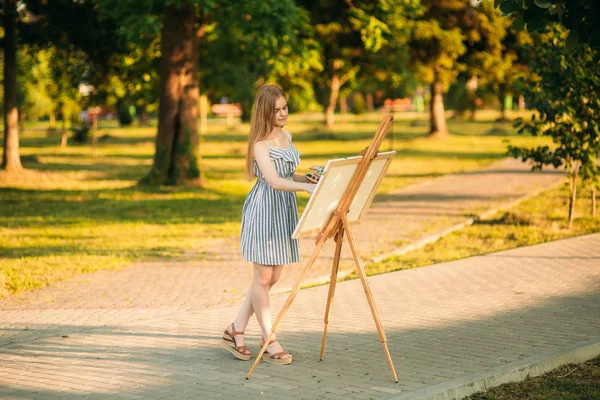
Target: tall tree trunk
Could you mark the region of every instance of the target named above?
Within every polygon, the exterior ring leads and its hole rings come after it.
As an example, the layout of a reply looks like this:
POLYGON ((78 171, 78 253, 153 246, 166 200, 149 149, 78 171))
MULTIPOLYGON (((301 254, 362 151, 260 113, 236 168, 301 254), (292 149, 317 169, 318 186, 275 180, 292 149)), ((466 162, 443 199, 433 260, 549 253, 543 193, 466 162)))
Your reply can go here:
POLYGON ((580 164, 579 161, 575 161, 572 168, 571 176, 572 178, 570 186, 570 199, 568 221, 568 230, 572 229, 572 224, 574 219, 575 209, 576 196, 577 186, 577 181, 579 169, 580 164))
POLYGON ((334 114, 337 102, 338 94, 339 96, 340 82, 339 76, 336 71, 334 73, 330 85, 331 90, 328 104, 326 108, 325 115, 325 123, 327 128, 329 129, 333 128, 334 124, 334 114))
POLYGON ((141 104, 141 105, 136 106, 136 113, 140 126, 148 126, 149 124, 149 118, 146 105, 145 104, 141 104))
POLYGON ((519 95, 518 100, 518 107, 520 112, 526 111, 525 110, 525 102, 524 97, 523 95, 519 95))
POLYGON ((348 109, 348 99, 346 95, 340 95, 339 98, 339 103, 340 113, 342 117, 343 121, 346 121, 346 116, 348 109))
POLYGON ((430 118, 430 137, 444 137, 449 136, 449 134, 446 123, 443 95, 443 86, 441 82, 433 80, 435 81, 431 85, 430 118))
POLYGON ((366 96, 366 107, 368 112, 373 112, 374 110, 374 97, 372 93, 367 93, 366 96))
POLYGON ((16 77, 16 0, 4 0, 4 19, 3 23, 4 29, 4 133, 3 150, 2 169, 13 171, 17 171, 22 169, 19 151, 19 141, 18 118, 17 100, 16 77))
POLYGON ((66 122, 66 113, 64 103, 60 103, 60 108, 62 117, 61 130, 61 148, 65 148, 67 145, 68 135, 67 137, 66 122))
POLYGON ((591 209, 592 207, 591 213, 592 217, 596 218, 596 183, 594 182, 592 182, 591 191, 591 209))
POLYGON ((499 120, 502 121, 506 121, 509 119, 508 118, 505 101, 506 101, 506 86, 503 84, 499 85, 498 98, 500 102, 500 115, 501 113, 499 120))
POLYGON ((198 38, 195 30, 196 16, 193 5, 185 2, 179 6, 173 5, 167 6, 165 10, 161 40, 160 83, 160 95, 158 128, 156 140, 156 149, 153 166, 149 174, 143 181, 144 183, 159 184, 180 184, 186 182, 203 183, 198 162, 198 95, 199 97, 197 66, 198 61, 197 42, 198 38))

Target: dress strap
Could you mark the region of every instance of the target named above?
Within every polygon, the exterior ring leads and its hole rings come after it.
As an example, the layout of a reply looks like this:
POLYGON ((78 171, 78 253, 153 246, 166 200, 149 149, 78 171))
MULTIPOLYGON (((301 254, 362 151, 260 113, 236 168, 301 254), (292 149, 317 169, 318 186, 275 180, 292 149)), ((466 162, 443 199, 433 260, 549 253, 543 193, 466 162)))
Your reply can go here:
POLYGON ((287 131, 282 129, 282 130, 286 135, 288 139, 290 144, 292 143, 291 134, 287 131))

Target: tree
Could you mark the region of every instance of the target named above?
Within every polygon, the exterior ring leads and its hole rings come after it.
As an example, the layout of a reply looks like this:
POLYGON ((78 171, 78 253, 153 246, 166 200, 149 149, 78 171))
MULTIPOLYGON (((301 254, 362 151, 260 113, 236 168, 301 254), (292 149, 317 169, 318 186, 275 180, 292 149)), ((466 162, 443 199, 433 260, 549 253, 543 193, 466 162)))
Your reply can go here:
POLYGON ((541 32, 549 23, 558 22, 570 31, 566 41, 566 47, 570 52, 578 43, 587 43, 592 49, 600 49, 600 27, 597 22, 600 18, 600 3, 596 0, 495 0, 495 5, 503 12, 507 14, 515 14, 516 18, 514 22, 515 29, 520 30, 525 27, 532 32, 541 32))
POLYGON ((231 102, 242 104, 243 118, 249 119, 256 89, 263 83, 270 82, 277 84, 284 88, 289 98, 290 106, 296 111, 306 108, 313 102, 314 94, 312 84, 316 72, 322 71, 322 67, 319 56, 319 46, 312 36, 312 29, 307 11, 296 7, 291 1, 255 2, 222 2, 217 9, 203 12, 202 20, 213 21, 200 47, 199 69, 201 90, 218 99, 224 96, 231 102))
MULTIPOLYGON (((228 35, 214 35, 215 31, 227 31, 232 37, 251 36, 256 40, 245 43, 252 47, 245 53, 249 58, 252 54, 255 60, 267 60, 278 55, 276 51, 280 47, 279 38, 287 37, 293 41, 293 30, 298 9, 291 0, 280 1, 272 0, 258 2, 179 0, 144 2, 142 8, 137 0, 108 0, 97 3, 101 17, 111 21, 120 21, 119 33, 122 37, 152 39, 159 37, 161 47, 159 69, 159 118, 153 167, 141 183, 159 184, 202 183, 202 174, 198 164, 199 148, 197 125, 199 85, 201 66, 205 63, 215 67, 223 80, 227 71, 237 71, 230 66, 238 64, 235 58, 240 45, 230 48, 225 47, 228 35), (233 55, 222 66, 199 57, 209 40, 220 42, 220 53, 233 55), (228 30, 219 27, 227 26, 228 30)), ((241 67, 233 82, 243 81, 248 84, 238 86, 236 90, 254 94, 256 83, 265 78, 263 74, 266 69, 253 70, 244 66, 243 59, 239 61, 241 67)))
POLYGON ((315 90, 320 103, 325 107, 325 125, 330 129, 334 124, 334 113, 342 86, 351 84, 363 68, 373 65, 374 61, 370 56, 376 53, 382 53, 402 59, 404 51, 393 53, 408 33, 401 34, 402 29, 406 30, 407 13, 417 6, 415 1, 388 0, 369 1, 353 0, 331 0, 323 1, 303 0, 299 2, 310 14, 311 23, 314 27, 315 38, 321 45, 321 62, 324 70, 315 79, 315 90))
POLYGON ((462 31, 461 23, 465 17, 468 9, 471 13, 472 7, 464 0, 423 0, 421 9, 415 17, 409 42, 411 53, 410 64, 418 80, 430 86, 431 93, 430 110, 430 136, 437 137, 443 137, 449 134, 446 123, 444 101, 443 97, 449 86, 465 68, 464 64, 457 63, 458 58, 465 53, 466 49, 464 42, 465 37, 462 31))
POLYGON ((532 73, 530 78, 523 81, 522 89, 528 104, 537 111, 530 120, 518 119, 516 123, 519 133, 529 133, 536 136, 550 136, 555 143, 555 147, 541 146, 534 148, 522 148, 509 145, 508 150, 511 155, 524 161, 531 161, 534 169, 542 169, 544 165, 563 166, 569 171, 570 181, 569 230, 573 224, 578 176, 582 173, 587 180, 596 183, 598 175, 597 161, 600 149, 600 99, 597 95, 597 91, 600 86, 600 52, 587 45, 579 46, 572 54, 565 51, 564 39, 567 35, 566 29, 553 24, 545 33, 532 35, 533 39, 523 53, 530 67, 532 73))
POLYGON ((13 171, 18 171, 22 169, 19 150, 18 112, 17 103, 17 85, 16 80, 17 74, 16 27, 17 19, 16 0, 4 0, 3 20, 4 32, 4 133, 3 150, 2 169, 13 171))
MULTIPOLYGON (((37 82, 37 86, 44 82, 43 91, 52 104, 46 107, 46 111, 51 117, 59 112, 62 117, 62 129, 61 147, 67 145, 66 117, 75 115, 78 110, 90 104, 106 103, 107 97, 108 80, 112 71, 111 61, 116 55, 123 54, 126 50, 116 39, 116 32, 118 28, 116 21, 106 20, 101 21, 96 4, 91 0, 72 1, 68 0, 59 0, 50 2, 43 0, 20 0, 20 12, 23 16, 20 20, 19 31, 23 50, 33 49, 39 53, 35 57, 45 56, 37 66, 31 68, 32 74, 25 70, 24 75, 31 75, 21 86, 21 92, 25 94, 23 105, 27 111, 27 97, 31 97, 31 84, 37 82), (84 98, 78 90, 81 84, 91 87, 93 92, 84 98), (35 69, 42 67, 47 69, 36 78, 35 69)), ((29 109, 40 108, 40 103, 37 99, 29 104, 29 109)), ((33 90, 39 98, 40 90, 33 90)))
POLYGON ((19 112, 19 121, 23 124, 25 119, 35 119, 43 116, 47 116, 53 113, 53 102, 50 93, 54 84, 51 75, 50 58, 51 53, 47 50, 25 45, 20 47, 17 53, 17 57, 19 62, 19 67, 17 77, 17 100, 19 112))
MULTIPOLYGON (((501 119, 507 119, 504 104, 504 97, 511 86, 514 74, 513 65, 517 59, 516 52, 506 45, 511 43, 506 40, 511 20, 507 17, 501 16, 499 11, 494 8, 493 0, 482 0, 476 9, 477 13, 470 13, 471 17, 465 20, 463 30, 465 37, 466 53, 459 58, 459 62, 465 64, 465 81, 476 78, 478 92, 486 90, 495 93, 499 97, 501 110, 501 119)), ((473 113, 476 108, 473 100, 473 113)))
POLYGON ((367 100, 367 109, 373 112, 373 93, 382 93, 386 97, 408 97, 416 90, 417 83, 408 66, 410 55, 407 43, 410 33, 410 26, 409 19, 417 7, 417 3, 403 2, 384 2, 380 1, 378 7, 371 6, 366 12, 373 15, 385 25, 389 33, 385 36, 379 51, 366 51, 359 61, 360 68, 355 78, 354 88, 366 94, 367 100))

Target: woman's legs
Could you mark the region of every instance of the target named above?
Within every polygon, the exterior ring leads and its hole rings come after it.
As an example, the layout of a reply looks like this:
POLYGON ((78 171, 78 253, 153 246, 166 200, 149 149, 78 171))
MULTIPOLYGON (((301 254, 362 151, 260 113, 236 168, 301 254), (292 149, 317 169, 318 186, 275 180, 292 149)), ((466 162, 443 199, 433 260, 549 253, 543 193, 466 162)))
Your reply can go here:
MULTIPOLYGON (((256 313, 257 319, 261 328, 263 340, 267 338, 271 332, 272 324, 270 309, 269 289, 279 280, 283 266, 268 266, 254 263, 254 274, 253 281, 238 315, 234 323, 235 329, 242 332, 246 327, 252 314, 256 313)), ((272 354, 284 351, 278 343, 273 343, 266 348, 272 354)), ((244 345, 244 338, 237 335, 236 340, 238 345, 244 345)), ((229 332, 232 327, 227 327, 229 332)))
MULTIPOLYGON (((263 341, 268 338, 272 329, 272 324, 270 306, 269 290, 279 279, 283 266, 265 266, 254 263, 255 278, 252 287, 252 304, 258 321, 261 328, 263 341), (271 269, 267 275, 263 272, 266 268, 271 269)), ((284 351, 278 342, 267 345, 267 350, 270 354, 274 354, 284 351)), ((289 353, 277 358, 290 358, 289 353)))

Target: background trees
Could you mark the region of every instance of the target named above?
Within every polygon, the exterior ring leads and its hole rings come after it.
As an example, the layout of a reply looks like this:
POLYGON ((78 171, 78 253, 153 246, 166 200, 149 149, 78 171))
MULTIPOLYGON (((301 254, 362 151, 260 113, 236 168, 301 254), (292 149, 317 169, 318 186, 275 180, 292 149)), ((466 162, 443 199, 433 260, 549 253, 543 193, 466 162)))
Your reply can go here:
POLYGON ((569 32, 568 37, 564 38, 568 50, 572 50, 578 43, 586 43, 594 49, 600 48, 600 27, 597 22, 600 18, 600 3, 595 0, 495 0, 495 4, 504 13, 517 15, 515 22, 516 29, 520 30, 525 26, 531 32, 541 32, 549 23, 556 22, 564 26, 569 32))
POLYGON ((522 81, 522 90, 529 105, 537 111, 529 120, 523 119, 518 120, 519 133, 527 133, 537 136, 546 135, 552 137, 555 147, 543 146, 535 148, 523 148, 509 145, 509 150, 512 155, 531 162, 534 168, 542 169, 544 165, 563 166, 569 171, 571 192, 569 210, 569 230, 572 225, 576 198, 578 178, 581 172, 591 185, 594 196, 599 172, 597 162, 600 149, 600 100, 597 95, 597 91, 600 86, 600 53, 587 45, 581 45, 572 53, 567 52, 565 46, 566 30, 553 24, 544 34, 535 34, 523 53, 532 72, 529 78, 522 81))
MULTIPOLYGON (((200 93, 216 102, 223 98, 242 105, 245 118, 250 115, 253 96, 258 86, 269 81, 285 87, 293 111, 323 108, 325 127, 332 127, 340 95, 353 94, 355 112, 373 107, 374 94, 383 97, 409 96, 418 84, 430 87, 430 137, 446 137, 446 91, 453 84, 455 97, 475 111, 474 92, 465 88, 476 81, 478 93, 485 92, 497 97, 500 110, 504 112, 504 97, 515 90, 514 81, 521 75, 530 85, 520 85, 531 106, 540 113, 533 121, 521 122, 522 131, 563 136, 579 155, 558 156, 549 149, 534 153, 511 147, 512 153, 541 164, 555 164, 556 157, 576 164, 589 182, 596 181, 597 164, 583 162, 593 159, 595 142, 590 138, 595 128, 581 128, 587 119, 598 117, 580 107, 594 97, 586 94, 596 83, 596 39, 600 31, 590 18, 599 12, 595 1, 549 0, 480 0, 343 0, 269 0, 257 2, 181 0, 158 1, 120 0, 64 0, 49 2, 42 0, 5 0, 2 7, 3 33, 3 91, 5 130, 2 168, 19 171, 18 110, 22 119, 41 117, 53 120, 60 114, 63 121, 62 146, 66 145, 65 120, 90 105, 116 107, 128 118, 133 106, 141 123, 147 123, 149 111, 158 117, 153 165, 142 182, 152 184, 202 184, 203 175, 199 163, 198 100, 200 93), (583 85, 578 101, 569 93, 542 85, 542 77, 556 83, 561 75, 580 73, 571 69, 550 70, 544 63, 562 64, 568 61, 593 72, 572 85, 583 85), (543 38, 551 37, 557 59, 550 59, 549 51, 517 31, 525 25, 529 31, 541 30, 555 19, 571 30, 544 34, 543 38), (93 94, 84 97, 78 88, 84 84, 93 94), (524 53, 519 54, 519 37, 525 38, 524 53), (534 75, 527 77, 527 68, 535 68, 534 75), (575 122, 567 127, 565 114, 575 122), (574 51, 570 56, 563 49, 574 51)), ((454 100, 455 112, 461 108, 454 100)))
POLYGON ((16 26, 17 22, 16 0, 4 0, 3 18, 4 36, 3 42, 4 58, 3 82, 4 86, 4 134, 3 149, 2 168, 11 171, 19 171, 22 167, 19 152, 19 140, 18 123, 17 88, 16 84, 17 66, 16 26))

